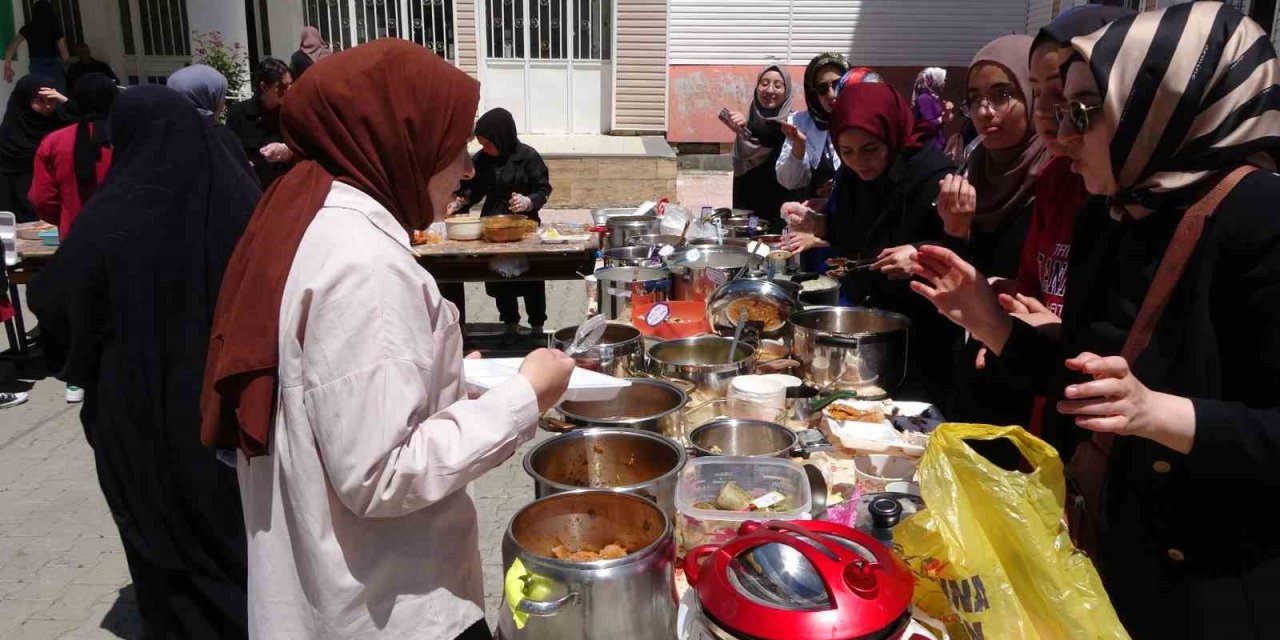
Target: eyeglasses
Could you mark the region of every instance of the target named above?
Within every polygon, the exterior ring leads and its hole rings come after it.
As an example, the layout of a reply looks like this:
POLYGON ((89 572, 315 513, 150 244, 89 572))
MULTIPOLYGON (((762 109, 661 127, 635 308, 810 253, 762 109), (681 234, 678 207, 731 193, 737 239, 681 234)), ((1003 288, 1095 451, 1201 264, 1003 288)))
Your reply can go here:
POLYGON ((819 82, 815 84, 815 86, 818 96, 825 95, 829 92, 838 92, 839 80, 835 80, 828 82, 819 82))
POLYGON ((1071 101, 1065 104, 1054 105, 1054 113, 1055 119, 1061 128, 1068 120, 1078 133, 1085 133, 1091 125, 1091 113, 1103 110, 1102 106, 1091 106, 1079 101, 1071 101))
POLYGON ((985 96, 973 96, 967 99, 961 106, 961 112, 967 117, 971 117, 985 105, 993 112, 1000 112, 1006 109, 1017 97, 1014 92, 1008 89, 1002 89, 991 95, 985 96))

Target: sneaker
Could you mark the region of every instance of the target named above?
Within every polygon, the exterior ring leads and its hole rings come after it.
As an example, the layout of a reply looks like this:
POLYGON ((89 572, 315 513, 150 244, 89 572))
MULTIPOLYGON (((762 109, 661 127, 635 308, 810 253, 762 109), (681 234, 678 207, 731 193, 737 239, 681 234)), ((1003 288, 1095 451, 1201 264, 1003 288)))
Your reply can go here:
POLYGON ((85 391, 81 388, 67 384, 65 395, 65 399, 67 403, 79 403, 83 401, 85 396, 85 391))
POLYGON ((24 403, 28 400, 28 394, 25 392, 0 392, 0 409, 8 408, 20 405, 24 403))

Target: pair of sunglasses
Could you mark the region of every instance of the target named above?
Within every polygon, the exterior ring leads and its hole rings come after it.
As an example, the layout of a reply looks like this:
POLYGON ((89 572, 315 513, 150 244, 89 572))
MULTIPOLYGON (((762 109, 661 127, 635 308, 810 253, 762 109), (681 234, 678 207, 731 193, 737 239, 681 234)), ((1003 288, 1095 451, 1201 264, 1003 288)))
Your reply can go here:
POLYGON ((1060 127, 1069 122, 1077 132, 1082 133, 1086 132, 1092 124, 1091 114, 1103 110, 1102 106, 1091 106, 1079 101, 1071 101, 1065 104, 1054 105, 1054 113, 1055 119, 1060 127))
POLYGON ((839 85, 839 80, 836 80, 828 82, 819 82, 814 85, 818 95, 826 95, 829 91, 833 92, 838 91, 839 85))

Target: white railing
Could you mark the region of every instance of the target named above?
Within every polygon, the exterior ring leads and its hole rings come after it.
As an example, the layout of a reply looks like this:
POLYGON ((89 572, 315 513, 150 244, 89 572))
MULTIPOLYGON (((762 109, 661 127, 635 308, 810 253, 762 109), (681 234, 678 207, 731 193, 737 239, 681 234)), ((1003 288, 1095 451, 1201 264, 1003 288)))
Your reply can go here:
POLYGON ((487 55, 490 59, 574 60, 605 60, 611 57, 611 36, 612 0, 485 0, 487 55))
POLYGON ((305 23, 316 27, 325 41, 336 51, 383 37, 401 37, 418 43, 433 50, 443 58, 452 60, 456 57, 453 0, 303 0, 303 6, 305 23))

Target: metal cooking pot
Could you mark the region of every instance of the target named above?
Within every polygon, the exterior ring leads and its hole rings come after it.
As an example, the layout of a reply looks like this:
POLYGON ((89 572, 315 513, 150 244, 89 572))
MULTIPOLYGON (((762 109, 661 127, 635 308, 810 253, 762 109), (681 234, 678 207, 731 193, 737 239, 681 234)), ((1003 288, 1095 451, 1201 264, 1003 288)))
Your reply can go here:
POLYGON ((839 306, 840 280, 824 275, 818 275, 798 283, 800 289, 798 296, 801 303, 813 306, 839 306))
POLYGON ((695 391, 709 397, 724 397, 733 377, 750 373, 754 364, 755 348, 743 342, 737 345, 736 351, 730 359, 729 348, 733 339, 716 336, 705 335, 666 341, 651 346, 646 357, 649 373, 660 378, 672 378, 693 383, 695 391))
POLYGON ((705 301, 715 289, 738 276, 745 273, 749 265, 760 264, 761 259, 746 252, 745 248, 725 246, 692 246, 686 250, 672 254, 667 260, 673 283, 673 300, 705 301))
MULTIPOLYGON (((636 375, 644 370, 644 343, 642 333, 630 324, 608 323, 598 344, 590 349, 572 356, 577 366, 582 368, 601 372, 611 376, 623 378, 636 375)), ((551 347, 565 352, 573 342, 578 326, 561 328, 552 335, 551 347)))
POLYGON ((786 275, 802 271, 802 254, 786 251, 782 246, 783 235, 771 234, 757 236, 751 240, 760 243, 767 249, 767 253, 753 244, 749 245, 748 249, 753 249, 757 254, 766 253, 765 258, 766 266, 772 267, 773 272, 777 275, 786 275))
POLYGON ((568 424, 574 427, 626 427, 644 430, 672 437, 678 437, 682 432, 682 411, 689 397, 675 384, 646 378, 630 378, 631 385, 622 389, 617 396, 607 401, 565 401, 560 404, 559 410, 568 424))
POLYGON ((598 311, 610 320, 617 320, 630 323, 632 307, 668 300, 671 287, 670 274, 666 269, 640 267, 615 267, 596 270, 598 311))
POLYGON ((801 364, 801 375, 815 386, 857 391, 865 399, 885 398, 900 385, 906 373, 910 320, 903 315, 874 309, 855 307, 823 307, 806 310, 793 315, 793 355, 801 364))
POLYGON ((710 421, 692 430, 688 438, 690 447, 696 456, 730 456, 790 458, 796 456, 807 458, 814 452, 831 450, 833 446, 818 435, 814 442, 805 442, 798 432, 776 423, 760 420, 725 417, 710 421))
POLYGON ((536 497, 584 489, 605 489, 639 496, 655 502, 669 518, 674 518, 676 513, 674 497, 677 479, 687 460, 687 455, 683 447, 666 437, 645 431, 621 428, 594 428, 573 431, 541 442, 526 455, 523 462, 524 471, 534 480, 536 497))
POLYGON ((673 591, 675 548, 672 523, 656 505, 642 498, 620 493, 595 491, 556 494, 537 500, 518 511, 507 528, 501 547, 504 573, 519 559, 526 571, 524 598, 514 606, 529 616, 523 628, 516 627, 507 597, 499 608, 499 633, 505 640, 563 640, 597 638, 626 638, 630 640, 671 640, 676 626, 677 604, 673 591), (620 544, 629 553, 618 559, 587 562, 557 560, 552 549, 559 546, 571 550, 597 550, 609 544, 620 544))
POLYGON ((704 237, 700 238, 691 239, 687 242, 687 246, 699 246, 703 247, 712 246, 727 246, 745 248, 749 244, 750 240, 746 238, 724 237, 726 238, 712 238, 704 237))
POLYGON ((602 253, 605 267, 652 267, 656 268, 662 266, 662 259, 657 253, 657 247, 643 246, 639 245, 607 249, 602 253))
POLYGON ((684 244, 679 235, 655 234, 647 234, 645 235, 633 236, 630 241, 632 246, 655 246, 660 248, 664 246, 669 245, 677 249, 681 248, 684 244))
POLYGON ((630 246, 632 237, 660 233, 660 221, 656 216, 648 215, 641 216, 617 216, 608 218, 605 225, 608 233, 607 248, 614 248, 630 246))
POLYGON ((791 288, 778 282, 773 282, 761 279, 740 279, 729 282, 713 291, 707 299, 707 317, 712 326, 713 331, 721 335, 732 335, 736 329, 740 312, 744 309, 748 309, 748 320, 752 335, 767 338, 790 337, 790 316, 801 307, 791 288))

